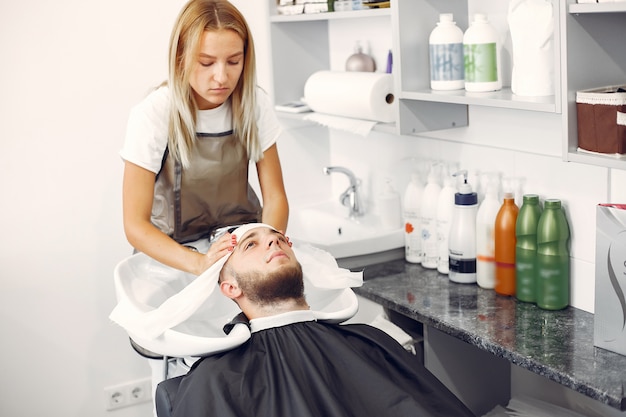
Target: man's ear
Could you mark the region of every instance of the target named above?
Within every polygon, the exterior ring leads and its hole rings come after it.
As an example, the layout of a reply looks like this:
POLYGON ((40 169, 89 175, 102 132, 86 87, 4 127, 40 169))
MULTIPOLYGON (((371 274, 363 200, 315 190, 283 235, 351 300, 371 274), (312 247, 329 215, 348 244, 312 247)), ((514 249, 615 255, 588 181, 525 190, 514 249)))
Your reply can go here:
POLYGON ((223 281, 221 282, 220 283, 220 289, 223 294, 227 297, 234 300, 235 299, 241 296, 242 292, 240 288, 239 288, 237 284, 230 281, 223 281))

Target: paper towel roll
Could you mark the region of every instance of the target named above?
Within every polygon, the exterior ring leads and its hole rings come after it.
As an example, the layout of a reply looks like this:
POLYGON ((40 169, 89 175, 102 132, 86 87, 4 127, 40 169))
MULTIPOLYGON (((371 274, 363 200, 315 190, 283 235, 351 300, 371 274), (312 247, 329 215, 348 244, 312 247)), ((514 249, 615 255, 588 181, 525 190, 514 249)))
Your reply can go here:
POLYGON ((396 117, 394 104, 393 81, 391 74, 381 73, 328 71, 319 71, 310 76, 305 83, 304 92, 304 100, 311 109, 316 112, 339 116, 370 120, 381 122, 394 122, 396 117))

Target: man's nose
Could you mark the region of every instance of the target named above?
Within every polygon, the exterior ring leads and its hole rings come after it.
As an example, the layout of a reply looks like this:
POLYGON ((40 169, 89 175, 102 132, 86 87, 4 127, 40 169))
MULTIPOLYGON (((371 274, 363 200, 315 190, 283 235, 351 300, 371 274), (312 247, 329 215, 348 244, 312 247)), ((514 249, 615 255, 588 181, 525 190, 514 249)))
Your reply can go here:
POLYGON ((269 237, 268 235, 267 244, 268 248, 270 248, 274 246, 279 246, 279 241, 278 236, 274 235, 270 235, 269 237))

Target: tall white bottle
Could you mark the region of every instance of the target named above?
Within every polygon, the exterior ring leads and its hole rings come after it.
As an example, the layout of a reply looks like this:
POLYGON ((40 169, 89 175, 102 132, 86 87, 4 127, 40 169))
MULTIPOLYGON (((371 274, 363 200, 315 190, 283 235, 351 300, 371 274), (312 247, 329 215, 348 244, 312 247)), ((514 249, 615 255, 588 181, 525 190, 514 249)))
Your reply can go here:
POLYGON ((465 76, 465 89, 470 92, 481 92, 496 91, 502 88, 500 56, 500 45, 498 33, 489 22, 485 14, 478 13, 474 15, 474 19, 470 26, 466 31, 463 38, 464 48, 465 76))
POLYGON ((453 210, 449 241, 449 277, 451 281, 459 283, 476 283, 476 226, 477 204, 477 193, 473 192, 471 187, 467 182, 467 171, 459 171, 454 175, 463 175, 464 178, 463 183, 459 188, 459 192, 455 193, 455 202, 453 210))
POLYGON ((405 258, 407 262, 418 263, 422 263, 423 255, 421 246, 420 225, 420 216, 423 187, 418 173, 413 173, 404 193, 403 206, 403 211, 405 242, 405 258))
POLYGON ((443 182, 443 186, 439 195, 437 209, 437 229, 438 251, 438 260, 437 269, 439 273, 445 274, 449 274, 449 238, 455 194, 457 189, 447 167, 444 169, 443 182))
POLYGON ((495 221, 498 212, 502 204, 499 199, 498 190, 498 186, 493 178, 489 178, 485 198, 478 208, 476 223, 476 245, 477 255, 476 272, 477 284, 481 287, 487 289, 493 289, 495 285, 495 237, 494 233, 495 221))
POLYGON ((464 69, 463 32, 456 24, 453 20, 453 14, 445 13, 447 14, 440 14, 440 19, 435 28, 431 33, 429 39, 430 69, 431 89, 436 90, 455 90, 464 88, 464 69))
POLYGON ((514 94, 524 96, 548 96, 554 94, 554 13, 552 1, 548 0, 511 0, 509 4, 508 20, 511 37, 513 61, 511 81, 511 89, 514 94))
POLYGON ((427 184, 424 190, 421 207, 421 245, 423 254, 422 265, 424 268, 433 269, 437 268, 438 262, 437 216, 437 210, 438 200, 441 189, 437 173, 436 164, 432 164, 427 179, 427 184))

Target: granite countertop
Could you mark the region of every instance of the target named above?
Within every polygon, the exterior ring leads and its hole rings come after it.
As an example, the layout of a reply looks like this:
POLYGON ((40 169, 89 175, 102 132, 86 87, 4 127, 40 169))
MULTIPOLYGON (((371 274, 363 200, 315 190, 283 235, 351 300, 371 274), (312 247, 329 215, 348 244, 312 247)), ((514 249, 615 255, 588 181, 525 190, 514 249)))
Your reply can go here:
POLYGON ((408 263, 401 259, 365 267, 364 275, 365 281, 363 286, 355 289, 356 293, 381 305, 505 359, 517 365, 619 410, 626 411, 626 357, 594 346, 593 342, 594 318, 593 314, 571 307, 558 311, 548 311, 540 309, 533 304, 518 302, 515 298, 499 296, 492 290, 485 290, 474 284, 456 284, 435 270, 427 270, 418 265, 408 263))

